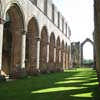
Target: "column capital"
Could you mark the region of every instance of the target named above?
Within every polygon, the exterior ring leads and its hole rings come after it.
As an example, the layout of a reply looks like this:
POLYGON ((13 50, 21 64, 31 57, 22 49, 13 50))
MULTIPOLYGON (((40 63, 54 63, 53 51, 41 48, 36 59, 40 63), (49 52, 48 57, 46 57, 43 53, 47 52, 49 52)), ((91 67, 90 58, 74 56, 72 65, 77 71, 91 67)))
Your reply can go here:
POLYGON ((36 40, 39 41, 40 41, 40 37, 38 36, 36 36, 36 40))
POLYGON ((47 41, 47 43, 46 41, 47 45, 51 44, 47 41))
POLYGON ((27 33, 27 31, 23 30, 22 35, 26 35, 27 33))
POLYGON ((54 44, 54 48, 57 48, 56 44, 55 46, 54 44))

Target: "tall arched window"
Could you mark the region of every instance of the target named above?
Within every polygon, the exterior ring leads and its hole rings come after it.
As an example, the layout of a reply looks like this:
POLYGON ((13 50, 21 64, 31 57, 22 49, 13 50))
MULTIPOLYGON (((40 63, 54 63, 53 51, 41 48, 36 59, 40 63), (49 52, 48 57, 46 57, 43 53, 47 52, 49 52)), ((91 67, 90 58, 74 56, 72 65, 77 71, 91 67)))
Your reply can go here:
POLYGON ((47 8, 48 8, 47 4, 47 0, 44 0, 44 12, 46 16, 47 14, 47 8))
POLYGON ((60 12, 58 12, 58 29, 60 26, 60 12))
POLYGON ((54 24, 54 18, 55 20, 54 15, 54 4, 52 4, 52 20, 54 24))
POLYGON ((67 22, 65 26, 66 38, 67 36, 67 22))
POLYGON ((62 18, 62 32, 64 32, 64 18, 62 18))

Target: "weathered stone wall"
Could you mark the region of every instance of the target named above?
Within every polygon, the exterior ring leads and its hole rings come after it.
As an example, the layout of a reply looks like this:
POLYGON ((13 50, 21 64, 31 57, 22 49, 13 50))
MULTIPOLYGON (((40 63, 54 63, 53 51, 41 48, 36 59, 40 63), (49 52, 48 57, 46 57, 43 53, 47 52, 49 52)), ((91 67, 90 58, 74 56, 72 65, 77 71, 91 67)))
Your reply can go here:
POLYGON ((81 47, 80 42, 72 42, 71 45, 71 58, 73 66, 74 67, 78 66, 77 67, 79 66, 81 62, 80 57, 81 59, 80 55, 81 51, 80 50, 81 47))
MULTIPOLYGON (((66 61, 65 58, 68 59, 69 58, 65 57, 65 53, 67 55, 68 52, 66 52, 63 50, 63 53, 61 53, 62 49, 62 48, 59 49, 59 51, 56 50, 57 49, 56 45, 58 36, 60 39, 60 45, 64 40, 64 45, 63 49, 66 47, 66 43, 68 47, 69 45, 70 47, 70 41, 66 34, 69 34, 67 30, 66 32, 67 28, 66 25, 67 23, 64 18, 60 13, 59 21, 60 21, 59 29, 58 26, 58 11, 54 4, 54 22, 53 24, 52 13, 52 0, 47 0, 47 15, 44 11, 44 0, 37 0, 37 4, 36 1, 36 0, 1 0, 2 4, 2 8, 1 13, 2 11, 1 18, 3 21, 4 19, 4 23, 0 23, 0 44, 0 69, 2 69, 2 56, 3 38, 4 24, 8 22, 8 23, 13 26, 14 25, 14 20, 12 24, 13 15, 13 13, 15 17, 14 17, 16 21, 15 22, 17 22, 17 19, 22 19, 21 20, 21 22, 22 24, 19 23, 18 28, 15 29, 17 30, 12 29, 14 30, 14 34, 20 30, 21 45, 22 46, 18 48, 21 49, 20 56, 20 58, 16 58, 15 60, 21 59, 21 60, 20 64, 21 68, 26 68, 26 65, 30 66, 31 70, 39 70, 40 66, 42 65, 39 65, 45 61, 43 61, 43 57, 40 57, 41 46, 40 45, 42 44, 44 48, 44 50, 47 49, 46 52, 47 52, 45 55, 46 62, 44 66, 44 67, 47 66, 50 70, 50 65, 55 71, 56 69, 56 51, 58 52, 59 52, 59 62, 61 58, 61 54, 63 56, 63 63, 60 64, 61 69, 66 68, 68 68, 67 60, 66 61), (44 26, 46 28, 46 32, 47 36, 48 37, 42 36, 42 30, 44 26), (11 12, 9 15, 7 13, 12 6, 12 8, 14 7, 16 11, 16 13, 15 14, 12 9, 11 12), (53 32, 53 39, 51 39, 52 41, 56 41, 51 43, 50 39, 50 38, 52 34, 53 32), (51 59, 53 64, 51 64, 49 62, 50 58, 51 59), (19 14, 18 17, 18 18, 16 16, 17 12, 19 14), (64 24, 62 26, 62 19, 63 17, 63 22, 64 24), (28 56, 27 57, 29 58, 26 58, 26 52, 28 56), (51 48, 54 51, 50 51, 51 48), (7 18, 9 18, 9 19, 7 22, 7 18), (42 40, 41 38, 43 37, 44 39, 42 40), (43 42, 45 40, 48 42, 43 42), (30 47, 30 50, 27 48, 30 47), (65 65, 65 60, 66 62, 66 64, 65 65), (43 43, 40 42, 42 41, 43 43), (51 53, 51 58, 50 55, 51 53), (12 17, 11 15, 12 13, 12 17), (41 62, 42 60, 43 62, 41 62), (28 43, 28 46, 27 45, 28 43), (29 52, 31 53, 28 53, 29 52)), ((16 45, 18 45, 18 41, 17 43, 15 42, 16 45)), ((18 65, 16 61, 15 65, 18 65)), ((18 37, 15 39, 19 39, 18 37)), ((30 70, 29 68, 28 70, 29 72, 30 70)), ((10 31, 12 32, 11 28, 10 31)), ((9 29, 8 27, 7 29, 9 29)), ((10 44, 12 44, 11 42, 10 44)), ((14 52, 16 52, 15 50, 14 52)), ((70 55, 69 53, 68 55, 70 55)), ((14 40, 14 37, 13 38, 14 40)), ((13 54, 12 55, 13 57, 13 54)))

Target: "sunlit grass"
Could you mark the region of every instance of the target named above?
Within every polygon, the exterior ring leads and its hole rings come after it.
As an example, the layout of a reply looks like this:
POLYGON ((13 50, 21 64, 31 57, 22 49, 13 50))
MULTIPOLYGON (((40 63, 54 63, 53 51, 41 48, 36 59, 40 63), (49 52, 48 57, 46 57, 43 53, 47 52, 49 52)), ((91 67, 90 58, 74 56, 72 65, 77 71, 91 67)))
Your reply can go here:
POLYGON ((92 94, 92 92, 88 92, 90 93, 85 93, 72 95, 74 97, 93 97, 92 94))
POLYGON ((54 84, 58 84, 71 83, 75 83, 84 82, 84 80, 69 80, 67 81, 63 81, 57 82, 54 84))
POLYGON ((75 76, 71 78, 65 78, 65 80, 71 79, 69 80, 78 79, 86 79, 86 77, 79 77, 75 76))
POLYGON ((87 87, 65 87, 67 88, 63 87, 58 87, 56 88, 51 88, 45 89, 34 91, 31 92, 34 93, 43 93, 56 92, 62 91, 69 90, 82 89, 87 87))
POLYGON ((82 85, 88 85, 86 86, 91 85, 98 85, 98 82, 94 82, 90 83, 85 83, 82 85))

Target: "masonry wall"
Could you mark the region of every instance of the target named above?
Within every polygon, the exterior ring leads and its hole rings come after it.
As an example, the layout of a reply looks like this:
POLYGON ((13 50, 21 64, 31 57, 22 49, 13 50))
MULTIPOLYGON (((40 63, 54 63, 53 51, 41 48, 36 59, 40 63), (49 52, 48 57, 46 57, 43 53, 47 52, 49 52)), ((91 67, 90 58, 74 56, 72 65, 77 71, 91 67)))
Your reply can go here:
MULTIPOLYGON (((60 16, 59 18, 60 24, 58 28, 58 11, 54 4, 54 21, 53 23, 52 14, 52 2, 51 0, 47 0, 47 13, 44 12, 44 0, 37 0, 37 2, 38 3, 34 4, 35 1, 29 0, 4 0, 6 1, 1 0, 2 2, 2 10, 1 10, 3 14, 1 15, 2 21, 3 19, 6 23, 7 13, 7 11, 14 5, 18 6, 18 8, 20 11, 21 15, 23 19, 24 28, 19 28, 21 29, 23 34, 21 35, 22 39, 21 56, 21 67, 24 68, 25 68, 26 64, 25 63, 26 56, 25 54, 27 50, 26 48, 26 44, 27 36, 29 37, 34 34, 36 37, 33 38, 34 42, 35 43, 31 43, 28 45, 34 45, 35 48, 31 49, 35 51, 35 55, 32 59, 34 60, 34 63, 33 63, 37 70, 38 68, 39 70, 41 60, 40 58, 40 54, 41 48, 40 50, 41 41, 43 42, 44 42, 44 39, 42 41, 42 37, 48 42, 46 42, 44 47, 45 47, 47 53, 45 54, 47 59, 46 65, 47 64, 48 66, 57 66, 55 65, 56 59, 56 42, 58 37, 60 37, 60 44, 61 46, 63 40, 64 42, 64 46, 70 46, 71 44, 70 40, 69 39, 66 34, 70 34, 68 33, 66 33, 66 25, 67 23, 64 19, 64 24, 64 26, 62 26, 62 18, 65 19, 64 18, 60 12, 60 16), (50 52, 53 52, 53 51, 49 51, 50 48, 53 44, 53 48, 50 49, 54 50, 54 63, 53 61, 52 64, 52 65, 49 63, 49 56, 50 52), (44 34, 41 32, 46 32, 47 36, 47 37, 41 35, 44 34), (53 39, 53 40, 51 39, 52 37, 53 39), (65 28, 61 28, 63 27, 64 27, 65 28), (53 43, 50 43, 51 42, 53 43), (36 59, 33 59, 34 58, 36 59)), ((3 43, 1 42, 0 50, 1 54, 0 59, 1 65, 2 66, 2 51, 3 43)), ((3 40, 3 27, 0 27, 2 28, 0 30, 2 30, 0 34, 1 36, 1 40, 3 40)), ((64 68, 68 68, 68 64, 65 64, 60 66, 65 66, 60 69, 62 70, 64 68)), ((61 48, 60 47, 59 52, 62 50, 64 55, 66 55, 64 54, 68 52, 66 52, 61 48)), ((65 61, 65 56, 64 56, 62 57, 65 61)), ((3 25, 3 23, 1 23, 1 26, 4 26, 3 25)), ((61 59, 60 55, 59 55, 59 59, 61 59)), ((57 68, 52 67, 55 69, 57 68)), ((1 66, 1 69, 3 68, 1 66)), ((33 67, 32 71, 34 69, 33 67)), ((68 61, 67 59, 66 62, 68 61)), ((30 39, 29 41, 31 41, 30 39)))

